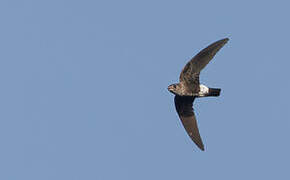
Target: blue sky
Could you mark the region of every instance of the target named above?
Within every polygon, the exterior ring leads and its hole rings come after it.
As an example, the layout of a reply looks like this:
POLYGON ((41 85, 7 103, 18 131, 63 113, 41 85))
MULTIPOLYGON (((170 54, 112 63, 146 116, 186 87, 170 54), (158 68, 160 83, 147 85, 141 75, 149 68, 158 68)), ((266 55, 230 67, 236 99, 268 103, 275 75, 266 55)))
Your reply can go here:
POLYGON ((183 179, 289 179, 290 146, 289 83, 289 31, 289 1, 204 1, 128 1, 66 1, 62 0, 40 1, 0 1, 0 84, 0 146, 0 179, 19 180, 61 180, 66 179, 81 180, 183 179), (179 73, 189 59, 212 42, 229 36, 230 40, 201 74, 201 82, 211 87, 222 88, 221 96, 217 98, 205 98, 196 100, 194 106, 205 148, 204 152, 198 150, 186 133, 175 111, 172 94, 167 91, 167 86, 178 81, 179 73))

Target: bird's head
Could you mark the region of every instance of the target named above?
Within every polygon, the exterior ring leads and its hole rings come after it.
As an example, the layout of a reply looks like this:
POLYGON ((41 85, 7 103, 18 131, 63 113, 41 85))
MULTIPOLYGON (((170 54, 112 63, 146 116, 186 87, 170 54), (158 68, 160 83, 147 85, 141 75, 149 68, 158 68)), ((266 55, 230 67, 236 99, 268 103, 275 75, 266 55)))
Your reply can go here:
POLYGON ((174 94, 177 95, 179 95, 181 91, 181 88, 179 84, 172 84, 168 86, 168 91, 169 91, 174 94))

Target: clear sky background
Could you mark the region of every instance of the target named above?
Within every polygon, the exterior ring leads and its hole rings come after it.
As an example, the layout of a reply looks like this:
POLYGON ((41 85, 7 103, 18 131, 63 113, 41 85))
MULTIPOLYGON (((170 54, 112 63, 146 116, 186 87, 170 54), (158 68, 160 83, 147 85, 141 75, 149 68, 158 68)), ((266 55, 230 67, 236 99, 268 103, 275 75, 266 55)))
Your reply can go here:
POLYGON ((55 0, 45 1, 31 0, 23 1, 1 0, 0 5, 0 105, 0 180, 100 180, 197 179, 201 180, 218 179, 273 179, 286 180, 290 178, 290 141, 290 109, 289 96, 290 90, 289 77, 290 3, 286 1, 255 1, 251 0, 235 1, 226 0, 214 1, 157 1, 153 0, 141 1, 126 0, 120 1, 74 1, 55 0), (223 88, 219 98, 205 98, 196 100, 194 106, 205 148, 204 152, 200 151, 187 135, 175 111, 172 94, 167 91, 167 86, 178 81, 179 73, 190 58, 211 43, 228 36, 231 40, 225 45, 201 74, 201 82, 211 87, 223 88))

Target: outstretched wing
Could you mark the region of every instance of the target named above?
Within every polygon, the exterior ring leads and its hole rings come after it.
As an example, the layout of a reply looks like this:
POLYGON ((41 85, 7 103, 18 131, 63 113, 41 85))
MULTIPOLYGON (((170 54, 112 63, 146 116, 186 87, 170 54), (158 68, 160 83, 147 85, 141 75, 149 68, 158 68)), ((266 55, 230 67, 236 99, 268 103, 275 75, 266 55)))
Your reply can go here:
POLYGON ((204 146, 199 132, 197 123, 194 112, 193 111, 192 104, 193 106, 194 97, 182 96, 180 96, 176 95, 174 100, 175 102, 175 104, 176 110, 182 122, 182 123, 188 134, 193 141, 200 149, 204 151, 204 146))
MULTIPOLYGON (((185 83, 189 85, 193 83, 197 84, 196 83, 198 79, 200 71, 205 67, 220 49, 226 44, 229 39, 227 38, 220 40, 213 43, 201 51, 189 61, 183 69, 180 75, 180 82, 184 81, 185 83)), ((198 83, 199 85, 199 80, 198 83)))

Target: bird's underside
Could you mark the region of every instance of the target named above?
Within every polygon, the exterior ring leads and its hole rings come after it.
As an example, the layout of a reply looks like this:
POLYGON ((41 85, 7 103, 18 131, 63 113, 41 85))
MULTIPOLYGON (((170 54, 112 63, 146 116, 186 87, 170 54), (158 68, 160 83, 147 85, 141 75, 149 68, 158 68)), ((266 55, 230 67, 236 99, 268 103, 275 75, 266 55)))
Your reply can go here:
POLYGON ((226 38, 213 43, 201 51, 189 61, 183 69, 181 73, 179 78, 180 82, 179 83, 168 86, 168 90, 174 94, 175 94, 175 98, 174 98, 176 110, 186 131, 195 144, 202 150, 204 150, 204 145, 200 136, 198 127, 194 112, 192 107, 194 99, 197 97, 216 96, 220 96, 220 89, 213 88, 209 88, 199 83, 199 76, 201 71, 210 61, 221 48, 226 44, 229 39, 226 38))

